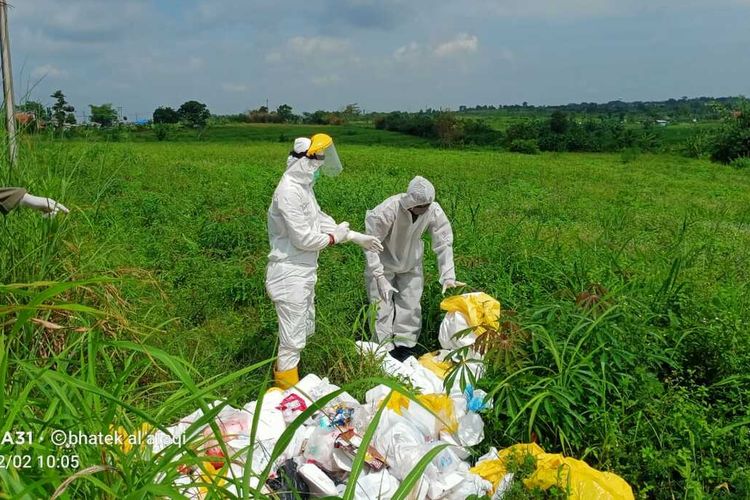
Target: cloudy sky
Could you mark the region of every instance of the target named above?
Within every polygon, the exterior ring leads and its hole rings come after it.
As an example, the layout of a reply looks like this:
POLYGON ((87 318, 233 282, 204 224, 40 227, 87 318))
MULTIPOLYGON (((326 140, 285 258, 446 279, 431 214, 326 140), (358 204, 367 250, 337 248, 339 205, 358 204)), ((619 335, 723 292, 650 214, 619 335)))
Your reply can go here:
POLYGON ((237 113, 268 102, 272 108, 288 102, 297 112, 339 108, 354 101, 367 110, 419 109, 479 104, 521 103, 550 104, 586 101, 649 100, 686 96, 750 94, 750 0, 265 0, 10 0, 9 23, 17 100, 24 94, 48 104, 53 90, 61 88, 80 113, 91 104, 113 102, 131 119, 149 116, 157 105, 177 106, 189 98, 204 101, 214 113, 237 113))

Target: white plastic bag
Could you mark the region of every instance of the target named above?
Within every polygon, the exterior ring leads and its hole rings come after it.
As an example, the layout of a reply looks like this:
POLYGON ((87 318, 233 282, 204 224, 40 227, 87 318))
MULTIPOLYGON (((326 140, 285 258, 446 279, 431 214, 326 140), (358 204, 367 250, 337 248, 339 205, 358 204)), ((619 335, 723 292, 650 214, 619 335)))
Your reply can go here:
POLYGON ((316 427, 303 425, 298 427, 289 443, 276 462, 277 466, 281 464, 285 461, 301 455, 305 444, 309 440, 316 427))
POLYGON ((414 387, 424 394, 438 394, 444 392, 444 384, 442 379, 441 379, 431 371, 420 364, 416 358, 409 356, 403 363, 403 368, 399 374, 404 375, 408 378, 414 387))
POLYGON ((380 470, 382 471, 365 473, 358 478, 354 496, 355 500, 390 500, 397 490, 399 485, 399 481, 389 473, 387 469, 380 470))
POLYGON ((440 325, 438 338, 442 348, 451 351, 467 346, 471 345, 475 342, 477 337, 475 332, 465 332, 470 327, 464 315, 459 312, 447 312, 440 325), (460 332, 464 332, 460 335, 455 335, 460 332))
POLYGON ((472 495, 476 495, 481 497, 487 495, 492 489, 493 485, 488 481, 475 474, 465 471, 461 471, 462 480, 459 484, 445 492, 440 498, 442 500, 463 500, 472 495))
POLYGON ((469 412, 458 420, 459 425, 457 435, 459 441, 462 446, 474 446, 482 442, 484 438, 484 424, 481 416, 473 412, 469 412))
POLYGON ((333 457, 334 444, 338 431, 330 423, 326 417, 321 417, 318 421, 317 425, 308 440, 303 455, 306 461, 313 461, 322 467, 329 471, 337 470, 333 457))
POLYGON ((310 489, 310 493, 312 497, 317 497, 336 496, 338 492, 334 482, 319 468, 315 464, 307 463, 298 468, 298 472, 307 484, 310 489))
POLYGON ((381 384, 369 390, 365 394, 365 401, 369 404, 377 404, 386 396, 391 392, 391 388, 385 385, 381 384))
POLYGON ((385 410, 382 415, 377 429, 373 438, 372 444, 385 458, 390 467, 390 473, 399 480, 403 479, 420 459, 425 441, 423 434, 410 422, 406 419, 389 410, 385 410))

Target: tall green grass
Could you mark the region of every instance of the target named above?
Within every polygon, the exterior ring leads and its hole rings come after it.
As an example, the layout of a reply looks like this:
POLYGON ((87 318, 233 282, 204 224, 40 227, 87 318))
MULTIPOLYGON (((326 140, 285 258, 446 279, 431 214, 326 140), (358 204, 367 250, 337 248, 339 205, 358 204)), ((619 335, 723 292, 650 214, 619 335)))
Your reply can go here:
MULTIPOLYGON (((501 153, 349 145, 340 151, 346 169, 337 180, 322 178, 315 187, 321 206, 338 220, 346 220, 362 232, 364 212, 405 187, 413 175, 424 175, 436 185, 439 200, 454 225, 457 277, 499 299, 522 331, 512 355, 492 358, 481 386, 496 397, 492 417, 486 419, 487 445, 504 446, 535 437, 546 450, 563 451, 621 475, 643 495, 661 498, 727 495, 742 498, 750 489, 748 416, 750 244, 748 173, 666 155, 642 155, 625 166, 616 155, 545 154, 534 157, 501 153), (599 306, 582 308, 575 298, 596 283, 608 291, 599 306)), ((273 141, 250 143, 29 143, 26 164, 13 183, 26 183, 34 193, 60 199, 73 213, 51 221, 21 210, 4 218, 1 259, 5 359, 4 414, 37 430, 89 421, 93 430, 121 424, 131 432, 144 421, 163 426, 219 397, 242 404, 258 398, 267 384, 276 340, 275 314, 263 286, 267 241, 264 216, 290 144, 273 141), (28 316, 9 339, 20 314, 28 316), (63 326, 58 331, 32 319, 63 326)), ((366 304, 361 251, 342 245, 322 252, 317 293, 317 330, 303 355, 301 370, 327 376, 359 398, 379 370, 359 357, 352 341, 370 334, 361 308, 366 304)), ((105 450, 105 458, 89 450, 86 467, 100 467, 69 482, 64 494, 73 497, 99 492, 159 494, 151 485, 169 460, 135 459, 119 466, 116 450, 105 450)), ((0 471, 7 496, 50 496, 74 471, 37 471, 23 474, 0 471)), ((441 297, 435 261, 426 251, 422 349, 436 349, 441 297)))

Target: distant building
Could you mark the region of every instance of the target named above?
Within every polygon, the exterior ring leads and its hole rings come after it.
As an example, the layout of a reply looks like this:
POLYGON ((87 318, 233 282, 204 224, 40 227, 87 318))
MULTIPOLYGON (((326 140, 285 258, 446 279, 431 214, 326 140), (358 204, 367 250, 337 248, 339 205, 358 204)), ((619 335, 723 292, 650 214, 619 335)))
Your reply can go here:
POLYGON ((659 119, 655 121, 657 125, 664 127, 668 125, 669 121, 667 120, 661 119, 659 119))
POLYGON ((147 125, 151 123, 151 120, 146 118, 142 118, 144 119, 138 119, 132 122, 133 123, 136 125, 147 125))

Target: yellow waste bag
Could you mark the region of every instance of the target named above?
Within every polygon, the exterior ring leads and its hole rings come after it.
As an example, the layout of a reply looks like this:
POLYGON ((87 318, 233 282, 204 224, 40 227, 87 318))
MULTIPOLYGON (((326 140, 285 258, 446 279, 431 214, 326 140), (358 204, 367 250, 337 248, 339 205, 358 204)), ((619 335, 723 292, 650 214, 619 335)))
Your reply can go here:
POLYGON ((427 353, 422 356, 418 360, 421 365, 432 372, 441 379, 444 379, 448 371, 453 365, 452 361, 446 360, 440 361, 435 353, 427 353))
MULTIPOLYGON (((409 407, 410 401, 408 397, 404 395, 399 392, 394 390, 391 394, 390 399, 385 407, 393 411, 397 414, 402 416, 402 410, 409 407)), ((380 401, 379 405, 383 404, 380 401)))
POLYGON ((530 454, 536 458, 536 469, 532 475, 524 480, 524 486, 529 489, 538 488, 545 490, 555 486, 565 489, 570 488, 570 499, 579 500, 630 500, 634 499, 630 485, 620 477, 612 473, 599 471, 591 467, 583 461, 557 454, 546 453, 535 443, 529 444, 518 444, 500 451, 497 459, 484 460, 469 470, 491 482, 496 487, 507 472, 506 461, 511 454, 516 455, 519 459, 525 454, 530 454))
POLYGON ((501 305, 497 300, 487 294, 482 292, 471 293, 449 297, 443 300, 440 305, 441 309, 447 312, 459 312, 464 316, 469 326, 476 327, 474 332, 478 335, 485 331, 482 325, 490 326, 494 329, 499 328, 499 319, 501 311, 501 305))
POLYGON ((454 410, 454 404, 452 399, 446 394, 427 394, 417 396, 417 400, 428 409, 432 411, 440 420, 440 426, 445 428, 448 432, 455 433, 458 429, 458 422, 454 410))
MULTIPOLYGON (((417 395, 416 398, 420 403, 437 417, 436 425, 453 433, 457 432, 458 426, 458 421, 455 415, 453 401, 447 394, 428 394, 426 395, 417 395)), ((385 407, 402 416, 404 410, 410 408, 412 402, 408 397, 394 390, 391 395, 385 407)))

